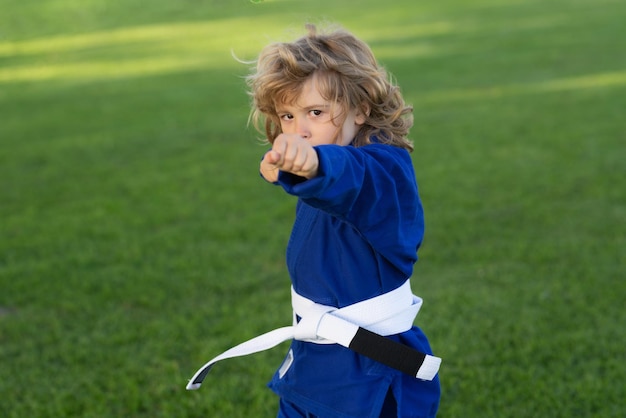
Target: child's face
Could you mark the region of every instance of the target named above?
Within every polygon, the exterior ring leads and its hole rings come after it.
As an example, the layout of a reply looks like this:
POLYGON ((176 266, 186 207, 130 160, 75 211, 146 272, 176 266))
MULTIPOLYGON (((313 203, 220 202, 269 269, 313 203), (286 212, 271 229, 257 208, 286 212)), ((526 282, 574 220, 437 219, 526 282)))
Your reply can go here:
MULTIPOLYGON (((282 132, 286 134, 296 134, 307 140, 313 145, 336 144, 344 146, 350 144, 358 132, 359 126, 364 123, 365 117, 353 109, 349 110, 344 121, 341 126, 337 126, 332 118, 331 109, 333 103, 323 98, 317 87, 315 77, 310 77, 303 86, 301 94, 295 104, 283 104, 277 107, 277 113, 280 119, 282 132)), ((335 104, 335 117, 344 109, 338 109, 335 104)))

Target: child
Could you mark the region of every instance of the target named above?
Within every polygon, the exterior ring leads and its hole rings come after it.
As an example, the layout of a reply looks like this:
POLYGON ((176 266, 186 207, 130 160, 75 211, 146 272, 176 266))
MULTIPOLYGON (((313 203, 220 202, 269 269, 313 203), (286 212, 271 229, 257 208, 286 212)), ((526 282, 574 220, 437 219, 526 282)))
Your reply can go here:
MULTIPOLYGON (((439 401, 438 358, 421 355, 417 372, 402 373, 414 353, 432 354, 427 338, 412 322, 422 301, 411 294, 409 281, 424 232, 423 214, 409 152, 414 148, 406 136, 412 124, 411 108, 405 104, 398 88, 392 84, 366 44, 342 29, 319 35, 313 25, 307 25, 308 34, 292 43, 278 43, 267 46, 258 57, 255 72, 248 77, 253 103, 251 118, 257 128, 263 127, 271 148, 260 162, 260 172, 264 179, 298 198, 295 222, 287 249, 287 266, 291 277, 295 325, 288 330, 294 338, 286 359, 269 384, 270 388, 280 396, 279 417, 431 417, 436 415, 439 401), (423 358, 434 363, 421 367, 423 358)), ((223 355, 213 361, 258 350, 244 348, 245 353, 223 355)), ((204 373, 187 387, 195 389, 210 367, 204 373)))

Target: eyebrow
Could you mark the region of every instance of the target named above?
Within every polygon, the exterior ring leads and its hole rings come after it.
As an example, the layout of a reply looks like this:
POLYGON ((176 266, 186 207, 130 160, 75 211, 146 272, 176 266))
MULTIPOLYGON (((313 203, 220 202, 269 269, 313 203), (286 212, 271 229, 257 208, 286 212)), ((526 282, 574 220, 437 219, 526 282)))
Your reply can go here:
MULTIPOLYGON (((331 108, 331 104, 316 104, 307 106, 301 108, 297 106, 293 106, 306 111, 308 111, 318 109, 322 109, 326 110, 331 108)), ((286 109, 281 107, 277 107, 276 110, 277 113, 289 113, 286 109)))

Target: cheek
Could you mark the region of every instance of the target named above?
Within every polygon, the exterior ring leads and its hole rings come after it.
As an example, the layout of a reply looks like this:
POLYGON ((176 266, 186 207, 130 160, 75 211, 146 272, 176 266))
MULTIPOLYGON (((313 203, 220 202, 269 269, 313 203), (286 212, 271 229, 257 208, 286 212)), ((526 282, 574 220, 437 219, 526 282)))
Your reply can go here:
POLYGON ((290 129, 289 126, 291 125, 284 123, 281 122, 280 126, 282 134, 283 133, 292 133, 288 130, 290 129))
POLYGON ((340 139, 342 143, 342 145, 346 145, 350 144, 356 135, 356 134, 358 130, 356 125, 352 124, 344 124, 341 130, 340 135, 340 139))

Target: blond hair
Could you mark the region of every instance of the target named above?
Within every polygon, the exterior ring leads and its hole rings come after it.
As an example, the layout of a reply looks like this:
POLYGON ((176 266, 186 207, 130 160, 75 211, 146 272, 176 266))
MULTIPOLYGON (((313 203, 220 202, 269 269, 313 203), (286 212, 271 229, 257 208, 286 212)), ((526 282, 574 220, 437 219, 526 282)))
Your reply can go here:
POLYGON ((371 143, 374 136, 380 142, 401 147, 412 152, 413 146, 407 135, 413 123, 412 107, 405 104, 399 89, 391 80, 384 68, 379 66, 369 46, 345 30, 337 29, 326 34, 318 34, 315 25, 307 24, 308 35, 290 43, 273 43, 262 49, 252 73, 246 78, 252 99, 252 108, 250 119, 259 132, 264 133, 271 144, 282 131, 279 118, 276 109, 278 105, 295 103, 304 84, 310 77, 315 76, 319 91, 323 98, 340 107, 344 112, 334 122, 338 127, 345 121, 345 111, 355 109, 367 117, 365 122, 360 128, 353 142, 353 146, 362 146, 371 143))

